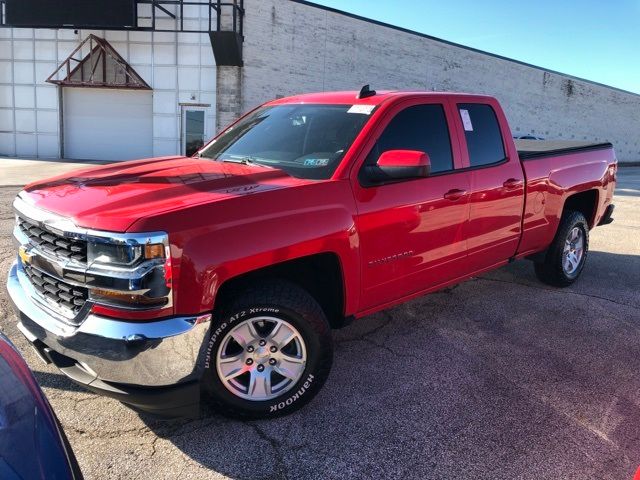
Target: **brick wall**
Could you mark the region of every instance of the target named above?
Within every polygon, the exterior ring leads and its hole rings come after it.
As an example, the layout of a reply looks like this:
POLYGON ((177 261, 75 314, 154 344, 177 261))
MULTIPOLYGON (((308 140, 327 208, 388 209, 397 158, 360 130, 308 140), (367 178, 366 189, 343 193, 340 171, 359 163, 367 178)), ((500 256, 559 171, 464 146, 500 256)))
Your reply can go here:
POLYGON ((242 80, 242 107, 244 111, 276 96, 315 91, 354 90, 367 83, 376 89, 411 89, 472 92, 497 96, 505 109, 514 134, 536 133, 550 139, 569 139, 612 142, 621 161, 640 160, 640 96, 624 92, 531 67, 311 6, 283 0, 245 0, 246 15, 245 20, 244 66, 242 80))
MULTIPOLYGON (((286 0, 245 0, 244 41, 244 67, 216 67, 208 36, 190 33, 108 32, 34 29, 0 29, 0 155, 35 157, 57 157, 60 147, 59 105, 56 87, 44 81, 89 32, 105 37, 153 88, 153 155, 173 154, 180 151, 180 103, 198 103, 212 105, 207 111, 207 132, 211 135, 245 111, 274 97, 314 91, 357 89, 368 82, 376 89, 408 89, 462 91, 494 95, 501 101, 508 115, 514 134, 534 133, 550 139, 570 139, 613 142, 620 161, 640 161, 640 114, 640 96, 535 68, 315 7, 286 0)), ((190 6, 187 28, 203 28, 207 17, 204 6, 190 6)))

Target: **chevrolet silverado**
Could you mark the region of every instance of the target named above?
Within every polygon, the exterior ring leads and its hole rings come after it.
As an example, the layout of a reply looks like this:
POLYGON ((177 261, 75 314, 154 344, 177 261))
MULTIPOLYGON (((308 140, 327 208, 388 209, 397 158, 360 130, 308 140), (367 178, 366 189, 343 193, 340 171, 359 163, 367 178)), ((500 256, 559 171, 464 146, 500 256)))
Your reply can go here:
POLYGON ((590 229, 611 222, 617 163, 611 144, 522 140, 516 146, 503 111, 495 98, 470 94, 410 92, 376 92, 365 87, 361 91, 309 94, 275 100, 256 108, 223 131, 191 158, 174 156, 98 166, 27 185, 15 199, 17 259, 8 276, 8 290, 18 312, 19 328, 44 360, 88 388, 144 410, 173 415, 196 412, 202 398, 216 411, 242 417, 265 418, 292 412, 310 401, 326 381, 332 364, 332 328, 521 259, 532 260, 539 280, 560 288, 577 280, 586 263, 590 229))

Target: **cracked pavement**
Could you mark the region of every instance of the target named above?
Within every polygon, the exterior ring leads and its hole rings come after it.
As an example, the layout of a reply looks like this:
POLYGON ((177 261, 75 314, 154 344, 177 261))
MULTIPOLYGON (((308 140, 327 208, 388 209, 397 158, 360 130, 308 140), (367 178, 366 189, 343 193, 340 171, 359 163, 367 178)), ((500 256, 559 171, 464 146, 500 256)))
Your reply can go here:
MULTIPOLYGON (((523 260, 460 285, 361 320, 334 334, 336 345, 334 368, 323 390, 310 405, 290 416, 270 421, 236 421, 207 412, 198 420, 161 420, 135 412, 116 401, 88 393, 36 358, 18 331, 4 288, 0 295, 0 328, 22 351, 60 419, 87 479, 181 478, 246 479, 297 478, 408 478, 541 479, 576 478, 629 479, 640 463, 640 168, 621 168, 614 224, 592 231, 590 256, 581 280, 568 289, 556 290, 536 281, 531 264, 523 260)), ((0 273, 4 279, 15 254, 11 241, 13 218, 10 205, 18 187, 0 187, 0 273)))

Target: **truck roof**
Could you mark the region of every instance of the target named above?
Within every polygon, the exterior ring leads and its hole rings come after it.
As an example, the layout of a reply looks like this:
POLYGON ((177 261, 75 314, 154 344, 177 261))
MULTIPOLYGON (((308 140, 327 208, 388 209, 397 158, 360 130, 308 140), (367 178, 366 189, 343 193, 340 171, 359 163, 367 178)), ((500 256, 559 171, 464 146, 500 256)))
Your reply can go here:
POLYGON ((357 98, 359 91, 343 91, 312 93, 304 94, 281 98, 267 103, 269 105, 274 105, 300 103, 339 104, 344 104, 346 105, 353 104, 378 105, 389 99, 396 99, 405 97, 426 96, 443 96, 441 95, 460 97, 484 97, 488 99, 493 97, 466 93, 426 91, 378 91, 373 95, 361 99, 357 98))

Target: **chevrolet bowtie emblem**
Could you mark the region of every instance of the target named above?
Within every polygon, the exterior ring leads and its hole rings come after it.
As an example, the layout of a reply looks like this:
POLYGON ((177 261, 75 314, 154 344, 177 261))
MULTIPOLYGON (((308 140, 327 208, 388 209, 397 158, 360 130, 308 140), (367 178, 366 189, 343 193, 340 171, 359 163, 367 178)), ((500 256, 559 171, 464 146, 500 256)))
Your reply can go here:
POLYGON ((28 252, 26 247, 24 246, 20 246, 19 249, 19 256, 24 264, 28 264, 32 260, 33 256, 30 252, 28 252))

